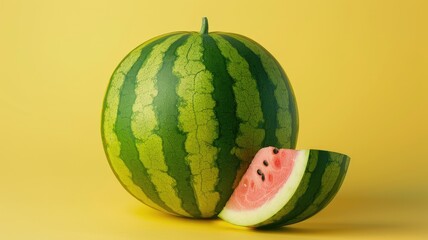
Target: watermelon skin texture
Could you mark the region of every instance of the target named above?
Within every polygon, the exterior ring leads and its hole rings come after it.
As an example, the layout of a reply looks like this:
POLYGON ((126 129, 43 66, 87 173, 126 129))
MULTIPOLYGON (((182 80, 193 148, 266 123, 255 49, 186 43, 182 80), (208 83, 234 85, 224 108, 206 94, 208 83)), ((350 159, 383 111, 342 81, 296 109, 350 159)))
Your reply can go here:
POLYGON ((295 148, 298 132, 298 113, 295 97, 288 78, 279 64, 269 52, 253 40, 237 34, 218 32, 208 33, 206 25, 200 32, 175 32, 156 37, 142 44, 130 52, 121 62, 113 73, 105 96, 102 112, 101 132, 104 149, 110 165, 116 176, 127 191, 148 206, 175 215, 198 218, 209 218, 217 215, 223 208, 256 152, 261 148, 268 146, 276 146, 282 148, 295 148))
POLYGON ((341 186, 345 178, 350 161, 349 156, 339 153, 322 150, 310 150, 306 169, 302 179, 296 191, 289 201, 284 206, 281 210, 269 219, 252 226, 256 228, 273 228, 298 223, 311 217, 320 211, 328 205, 337 193, 341 186))

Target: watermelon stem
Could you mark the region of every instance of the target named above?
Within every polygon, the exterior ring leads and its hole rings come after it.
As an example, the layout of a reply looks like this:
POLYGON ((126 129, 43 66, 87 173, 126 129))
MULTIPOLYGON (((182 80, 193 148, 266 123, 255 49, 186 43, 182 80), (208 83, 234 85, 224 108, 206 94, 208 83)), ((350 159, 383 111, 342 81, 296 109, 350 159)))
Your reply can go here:
POLYGON ((203 17, 202 20, 202 24, 200 32, 200 34, 208 34, 208 21, 207 17, 203 17))

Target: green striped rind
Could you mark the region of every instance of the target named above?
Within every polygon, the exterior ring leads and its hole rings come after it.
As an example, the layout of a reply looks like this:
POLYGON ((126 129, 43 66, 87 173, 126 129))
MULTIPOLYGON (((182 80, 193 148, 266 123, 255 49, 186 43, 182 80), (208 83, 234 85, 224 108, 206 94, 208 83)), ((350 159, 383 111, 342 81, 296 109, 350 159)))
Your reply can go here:
POLYGON ((256 79, 258 89, 260 93, 260 97, 265 121, 264 126, 266 133, 262 145, 263 147, 270 146, 275 146, 281 148, 295 148, 297 139, 298 129, 298 115, 296 102, 292 88, 287 77, 282 68, 272 55, 265 49, 257 43, 243 36, 235 34, 223 34, 218 34, 231 43, 231 45, 238 50, 239 54, 243 56, 249 64, 252 76, 256 79))
POLYGON ((312 216, 321 210, 333 199, 340 187, 346 174, 349 163, 349 157, 343 154, 319 150, 310 150, 307 167, 302 180, 293 196, 280 211, 269 219, 254 226, 266 228, 275 227, 296 223, 304 220, 312 216))
POLYGON ((137 73, 150 53, 152 48, 166 39, 177 34, 177 33, 160 36, 141 45, 129 53, 119 65, 114 72, 111 78, 104 101, 101 130, 104 147, 108 159, 113 171, 124 187, 134 196, 149 206, 153 208, 171 213, 177 214, 160 199, 156 189, 149 176, 146 169, 142 164, 139 158, 135 143, 135 138, 132 133, 131 125, 132 107, 136 97, 134 89, 137 73), (127 98, 127 94, 131 97, 130 102, 127 98))
POLYGON ((225 34, 204 34, 181 32, 164 35, 146 42, 131 52, 119 65, 113 74, 105 97, 102 118, 102 134, 105 151, 114 172, 124 187, 135 197, 151 207, 174 214, 190 217, 211 217, 220 212, 255 154, 261 148, 268 144, 284 148, 294 148, 297 137, 297 113, 293 94, 283 71, 275 60, 271 61, 269 53, 257 44, 248 39, 237 36, 229 37, 225 34))
POLYGON ((276 132, 275 130, 276 142, 272 139, 273 135, 265 137, 264 146, 274 146, 282 148, 295 148, 296 146, 299 126, 298 115, 298 111, 295 96, 291 85, 288 78, 280 65, 274 57, 263 47, 254 41, 241 35, 229 33, 227 34, 219 34, 228 40, 233 44, 245 55, 253 67, 254 73, 252 74, 258 76, 262 96, 265 91, 265 98, 270 97, 269 95, 274 98, 266 100, 272 103, 276 107, 280 110, 270 114, 273 115, 278 115, 270 118, 277 120, 271 125, 276 125, 276 132))
MULTIPOLYGON (((247 168, 250 161, 258 150, 262 147, 262 143, 265 136, 264 121, 261 102, 256 80, 252 76, 249 64, 229 42, 219 35, 212 33, 211 36, 214 40, 218 48, 226 61, 226 69, 228 73, 234 81, 232 87, 236 103, 236 117, 240 120, 238 132, 239 133, 235 141, 236 145, 231 151, 242 161, 237 175, 242 175, 247 168)), ((236 178, 237 182, 238 182, 240 178, 236 178)))
POLYGON ((241 165, 236 178, 235 185, 239 182, 240 178, 248 166, 249 161, 260 148, 268 146, 276 146, 282 148, 294 148, 296 145, 298 130, 298 118, 297 107, 293 91, 287 77, 279 64, 268 51, 255 42, 245 37, 236 34, 224 33, 209 33, 216 43, 228 63, 227 68, 228 72, 235 81, 234 88, 238 110, 238 117, 241 121, 240 128, 240 133, 243 133, 242 139, 248 140, 240 145, 238 140, 238 148, 235 148, 235 153, 241 160, 241 165), (239 85, 239 76, 246 80, 251 80, 251 85, 255 91, 253 95, 248 91, 242 91, 244 84, 239 85), (243 109, 244 114, 239 114, 239 108, 243 109), (247 128, 251 131, 242 131, 247 128), (248 107, 254 111, 248 111, 248 107))
POLYGON ((203 50, 201 34, 193 33, 189 38, 177 51, 177 59, 174 64, 173 73, 180 79, 176 90, 180 100, 178 106, 178 126, 185 135, 185 153, 188 153, 184 157, 191 170, 191 184, 194 189, 195 198, 201 212, 200 217, 210 217, 216 214, 215 207, 220 198, 219 194, 215 189, 218 177, 219 170, 216 163, 218 148, 213 145, 218 136, 218 123, 214 112, 215 102, 212 95, 214 90, 212 73, 208 71, 203 63, 203 50))
POLYGON ((227 61, 216 44, 214 39, 206 33, 203 37, 204 54, 203 52, 203 62, 207 70, 213 73, 217 73, 212 76, 214 89, 212 96, 216 103, 213 109, 218 123, 218 135, 213 144, 218 148, 217 161, 217 166, 219 170, 216 187, 216 191, 220 193, 220 197, 215 210, 216 213, 220 212, 229 198, 233 191, 234 178, 230 177, 236 175, 239 179, 241 174, 238 170, 240 163, 238 156, 232 151, 235 146, 235 142, 238 135, 238 131, 240 122, 236 114, 237 106, 235 95, 233 88, 234 80, 227 70, 227 61))
POLYGON ((191 201, 182 202, 183 194, 193 195, 193 191, 190 185, 185 183, 185 174, 177 174, 176 168, 183 173, 191 171, 186 169, 186 165, 184 161, 178 161, 169 154, 170 151, 177 152, 180 148, 180 144, 172 145, 168 142, 171 136, 184 138, 181 132, 176 133, 177 124, 177 119, 172 118, 164 114, 172 114, 176 108, 170 108, 175 104, 174 99, 170 97, 171 93, 175 95, 175 79, 164 77, 165 72, 169 76, 172 68, 173 58, 171 61, 167 58, 174 55, 168 52, 173 52, 186 40, 187 36, 177 35, 164 40, 165 41, 154 47, 150 56, 139 72, 137 85, 135 92, 138 97, 134 104, 133 110, 135 115, 133 119, 133 131, 138 140, 137 145, 140 155, 140 160, 148 170, 148 172, 161 200, 169 207, 179 214, 185 216, 192 216, 192 214, 199 214, 196 203, 191 201), (173 102, 168 104, 159 104, 158 102, 170 101, 171 99, 173 102), (175 146, 179 149, 171 149, 170 146, 175 146), (161 87, 164 91, 158 91, 161 87))

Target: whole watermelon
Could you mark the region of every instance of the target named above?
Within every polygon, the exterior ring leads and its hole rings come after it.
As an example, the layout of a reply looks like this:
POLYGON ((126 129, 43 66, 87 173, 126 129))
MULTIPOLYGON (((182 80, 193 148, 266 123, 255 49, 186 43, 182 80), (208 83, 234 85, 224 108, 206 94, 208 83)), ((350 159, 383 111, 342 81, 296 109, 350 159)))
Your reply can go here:
POLYGON ((102 112, 102 124, 101 129, 104 148, 110 164, 115 174, 125 188, 135 197, 150 207, 177 215, 199 218, 215 217, 223 208, 256 152, 262 147, 273 146, 280 148, 295 148, 298 131, 298 114, 294 93, 287 77, 282 68, 270 53, 257 43, 241 35, 218 32, 208 33, 207 19, 203 18, 201 32, 175 32, 156 37, 142 44, 128 54, 118 66, 112 75, 105 97, 102 112))

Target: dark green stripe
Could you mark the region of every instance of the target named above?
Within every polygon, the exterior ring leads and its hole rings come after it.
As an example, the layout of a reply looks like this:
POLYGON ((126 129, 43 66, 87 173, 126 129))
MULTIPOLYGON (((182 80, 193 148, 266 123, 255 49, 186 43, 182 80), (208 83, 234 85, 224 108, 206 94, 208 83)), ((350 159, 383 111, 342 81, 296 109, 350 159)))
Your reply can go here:
POLYGON ((218 182, 216 186, 216 191, 220 193, 220 199, 215 209, 216 213, 220 212, 233 192, 232 186, 237 172, 240 165, 240 161, 236 155, 232 154, 232 150, 238 133, 239 125, 239 121, 236 114, 237 106, 233 89, 234 79, 227 73, 227 68, 226 61, 213 38, 208 35, 203 35, 203 45, 204 49, 203 58, 203 62, 207 70, 213 74, 213 83, 214 89, 213 94, 213 98, 216 102, 214 110, 217 121, 218 119, 219 131, 218 138, 214 141, 214 145, 219 149, 217 164, 219 171, 218 182))
POLYGON ((263 226, 263 228, 267 228, 286 225, 287 224, 291 224, 293 219, 294 219, 306 210, 312 203, 318 194, 321 188, 321 181, 325 171, 326 167, 329 163, 329 154, 327 151, 311 150, 309 155, 308 164, 309 166, 309 161, 317 160, 316 166, 314 170, 311 174, 310 181, 309 179, 308 187, 303 195, 297 200, 297 204, 291 211, 286 214, 279 220, 274 223, 263 226))
POLYGON ((168 36, 157 40, 149 44, 141 50, 141 53, 138 59, 126 74, 125 77, 124 82, 121 88, 118 109, 118 115, 115 124, 115 132, 121 145, 120 156, 129 170, 132 174, 132 179, 135 184, 140 187, 143 192, 154 202, 167 211, 173 213, 177 214, 163 202, 160 198, 155 187, 151 181, 146 169, 139 158, 139 153, 135 143, 135 138, 132 132, 131 125, 131 119, 133 112, 133 107, 136 97, 135 89, 136 81, 136 77, 140 69, 152 50, 154 46, 162 42, 172 35, 168 36))
POLYGON ((249 64, 249 68, 253 78, 256 80, 257 86, 259 93, 263 115, 264 121, 264 125, 265 135, 264 139, 262 143, 262 147, 270 146, 281 147, 285 146, 278 146, 279 144, 278 140, 276 136, 276 130, 278 127, 277 113, 278 105, 274 92, 275 90, 275 86, 270 79, 262 64, 260 57, 250 50, 245 44, 234 38, 230 36, 222 34, 218 34, 228 41, 249 64))
POLYGON ((180 130, 178 124, 179 122, 178 117, 179 113, 178 108, 180 99, 176 91, 179 80, 173 73, 173 67, 174 63, 177 58, 176 54, 177 48, 181 46, 190 35, 185 35, 171 45, 165 54, 163 61, 163 65, 157 75, 157 79, 156 88, 159 92, 153 101, 154 110, 158 121, 158 128, 155 132, 162 140, 163 153, 165 157, 165 162, 168 168, 168 174, 176 180, 176 184, 178 198, 187 200, 182 202, 182 208, 191 215, 195 217, 200 217, 201 213, 196 200, 194 191, 192 186, 191 171, 185 159, 187 155, 185 148, 186 134, 180 130))

